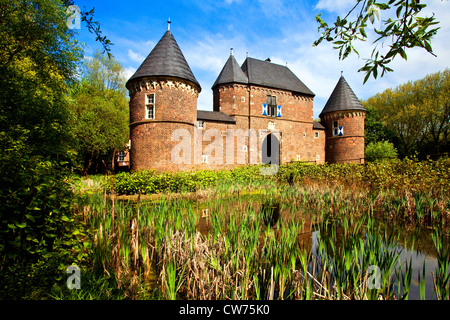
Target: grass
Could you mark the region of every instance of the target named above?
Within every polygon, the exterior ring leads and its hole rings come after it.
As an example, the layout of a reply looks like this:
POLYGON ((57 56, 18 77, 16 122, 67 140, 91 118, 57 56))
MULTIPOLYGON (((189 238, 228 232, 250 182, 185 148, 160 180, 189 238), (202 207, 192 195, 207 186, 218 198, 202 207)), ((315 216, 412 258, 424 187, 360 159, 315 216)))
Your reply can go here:
MULTIPOLYGON (((327 181, 294 175, 287 181, 280 178, 258 179, 240 178, 235 181, 227 180, 192 192, 186 190, 176 195, 168 191, 146 200, 138 199, 134 201, 120 200, 99 187, 106 184, 97 183, 95 188, 79 188, 77 210, 82 212, 82 222, 90 226, 92 238, 92 269, 110 279, 110 292, 120 292, 110 297, 137 299, 407 299, 412 281, 412 261, 399 261, 400 238, 377 220, 402 221, 409 226, 421 224, 434 228, 436 234, 433 238, 439 264, 434 276, 436 299, 449 299, 449 254, 447 234, 449 201, 444 189, 435 187, 440 183, 430 184, 431 192, 425 192, 423 183, 410 189, 388 187, 388 183, 362 183, 356 176, 345 179, 353 183, 330 183, 336 173, 326 168, 327 181), (377 280, 376 287, 370 284, 377 280)), ((419 282, 421 296, 425 298, 424 269, 419 282)), ((53 298, 65 298, 61 291, 55 292, 53 298)), ((351 175, 353 170, 339 168, 343 173, 351 175)), ((86 294, 78 298, 92 297, 86 294)))

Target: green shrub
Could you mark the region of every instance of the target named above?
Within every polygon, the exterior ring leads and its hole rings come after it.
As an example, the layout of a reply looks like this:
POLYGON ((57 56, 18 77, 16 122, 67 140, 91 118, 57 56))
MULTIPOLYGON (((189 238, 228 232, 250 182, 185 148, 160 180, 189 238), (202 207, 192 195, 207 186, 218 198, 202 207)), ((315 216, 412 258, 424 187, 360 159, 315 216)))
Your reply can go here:
POLYGON ((108 191, 114 190, 115 193, 127 195, 134 194, 150 194, 170 192, 182 192, 180 191, 192 192, 200 189, 214 186, 220 183, 233 183, 246 184, 252 181, 266 179, 260 173, 261 166, 256 165, 254 166, 245 166, 230 170, 221 170, 217 171, 209 170, 202 170, 187 172, 158 172, 154 170, 145 170, 128 173, 122 172, 110 177, 106 182, 105 187, 108 191))
POLYGON ((377 142, 372 142, 367 145, 365 149, 365 160, 369 162, 374 161, 378 159, 388 159, 397 158, 398 153, 396 149, 393 144, 393 143, 386 141, 379 141, 377 142))

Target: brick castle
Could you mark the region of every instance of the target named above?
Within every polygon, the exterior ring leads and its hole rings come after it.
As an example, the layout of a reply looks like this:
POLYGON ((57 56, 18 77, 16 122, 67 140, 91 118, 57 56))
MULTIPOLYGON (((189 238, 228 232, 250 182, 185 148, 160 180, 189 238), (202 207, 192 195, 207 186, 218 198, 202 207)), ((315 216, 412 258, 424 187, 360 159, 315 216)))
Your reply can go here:
POLYGON ((304 161, 316 163, 355 162, 360 163, 364 162, 364 121, 366 111, 342 75, 320 114, 320 121, 313 121, 313 105, 314 93, 286 66, 247 57, 240 67, 231 50, 230 55, 212 87, 213 95, 213 111, 197 111, 197 98, 201 88, 171 32, 169 23, 168 30, 126 84, 130 97, 130 169, 135 170, 152 169, 165 170, 219 169, 254 163, 281 164, 294 161, 304 161))

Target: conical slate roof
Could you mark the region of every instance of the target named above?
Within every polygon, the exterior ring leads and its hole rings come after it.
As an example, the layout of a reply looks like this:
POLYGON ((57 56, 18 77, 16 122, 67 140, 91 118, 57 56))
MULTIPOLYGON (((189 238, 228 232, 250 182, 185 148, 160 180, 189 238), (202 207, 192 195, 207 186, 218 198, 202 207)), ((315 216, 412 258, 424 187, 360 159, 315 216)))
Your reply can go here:
POLYGON ((132 77, 127 81, 149 76, 169 76, 176 77, 190 81, 197 85, 201 89, 200 85, 193 74, 184 56, 170 30, 167 30, 166 32, 132 77))
POLYGON ((351 88, 348 84, 343 76, 341 76, 331 95, 328 100, 323 109, 319 117, 327 113, 338 111, 357 110, 361 110, 366 111, 366 110, 351 88))
POLYGON ((233 83, 240 83, 247 84, 248 82, 247 76, 244 73, 238 64, 233 54, 231 53, 228 59, 219 75, 212 87, 213 88, 220 84, 233 83))

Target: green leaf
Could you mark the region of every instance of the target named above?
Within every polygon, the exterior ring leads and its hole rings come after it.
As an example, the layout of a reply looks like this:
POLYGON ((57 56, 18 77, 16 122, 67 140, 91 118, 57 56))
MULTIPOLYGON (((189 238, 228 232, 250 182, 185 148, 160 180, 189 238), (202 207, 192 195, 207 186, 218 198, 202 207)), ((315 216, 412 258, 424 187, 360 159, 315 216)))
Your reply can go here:
POLYGON ((405 52, 402 48, 399 48, 398 52, 403 59, 407 60, 407 56, 405 52))
POLYGON ((24 228, 28 225, 27 224, 26 222, 21 222, 23 223, 16 223, 16 226, 20 228, 24 228))
POLYGON ((367 35, 364 28, 360 28, 360 32, 363 37, 366 38, 367 38, 367 35))
POLYGON ((372 72, 368 71, 367 71, 365 76, 364 79, 363 84, 365 84, 370 76, 370 73, 372 72))
POLYGON ((31 215, 30 214, 26 214, 25 217, 27 217, 30 221, 35 222, 35 218, 31 215))

